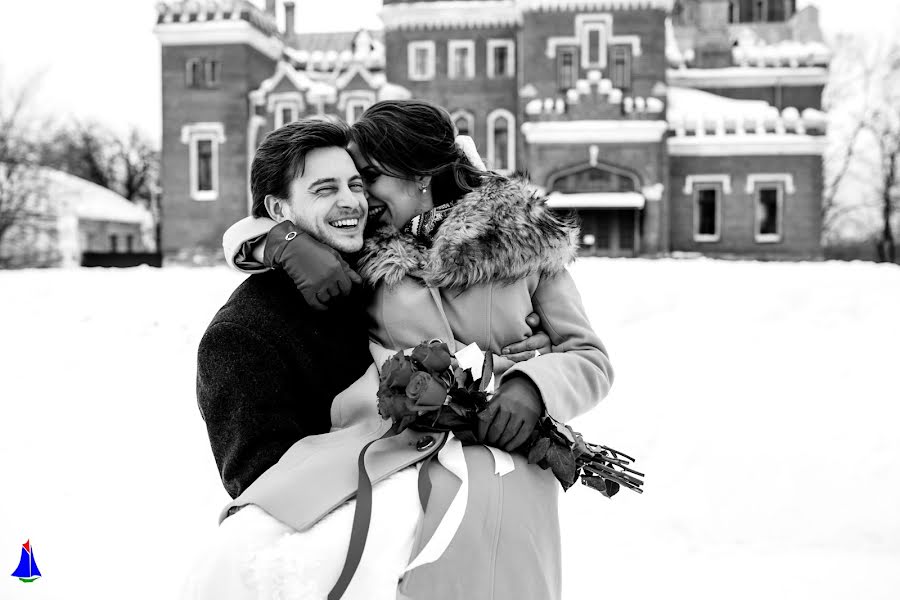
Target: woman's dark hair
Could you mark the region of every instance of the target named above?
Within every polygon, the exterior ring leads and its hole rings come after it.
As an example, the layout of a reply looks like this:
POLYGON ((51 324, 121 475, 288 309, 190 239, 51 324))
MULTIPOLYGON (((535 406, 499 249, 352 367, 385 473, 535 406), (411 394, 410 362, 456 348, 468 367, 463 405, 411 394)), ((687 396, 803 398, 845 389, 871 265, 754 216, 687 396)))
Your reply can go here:
POLYGON ((456 132, 451 117, 445 109, 424 100, 391 100, 378 102, 367 109, 351 129, 351 136, 368 162, 376 162, 387 175, 408 179, 427 176, 432 176, 432 193, 435 205, 455 201, 468 192, 480 187, 486 178, 503 178, 495 173, 481 170, 471 165, 455 142, 456 132))
POLYGON ((269 194, 282 199, 288 198, 291 182, 303 173, 306 155, 311 151, 318 148, 333 147, 346 148, 350 138, 350 131, 346 123, 334 117, 322 116, 314 116, 296 121, 275 130, 268 134, 256 151, 251 168, 250 183, 252 202, 252 215, 256 217, 269 217, 264 198, 269 194))

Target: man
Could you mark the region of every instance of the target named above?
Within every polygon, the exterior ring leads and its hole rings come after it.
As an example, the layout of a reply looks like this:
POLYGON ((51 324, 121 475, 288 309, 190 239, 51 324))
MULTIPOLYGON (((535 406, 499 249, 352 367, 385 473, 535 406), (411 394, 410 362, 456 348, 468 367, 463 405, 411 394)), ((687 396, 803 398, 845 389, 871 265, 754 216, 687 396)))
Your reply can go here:
MULTIPOLYGON (((307 435, 325 433, 329 428, 331 399, 363 374, 372 361, 368 348, 366 315, 360 294, 350 294, 333 301, 326 312, 315 310, 306 302, 284 270, 273 270, 251 276, 239 286, 213 319, 201 341, 198 353, 197 396, 221 478, 228 493, 234 498, 280 458, 291 445, 307 435)), ((342 122, 321 120, 294 122, 271 133, 258 149, 250 172, 254 214, 282 220, 281 233, 286 242, 309 235, 338 251, 352 253, 361 249, 367 207, 362 182, 346 149, 350 131, 342 122)), ((273 245, 271 252, 285 251, 273 245)))

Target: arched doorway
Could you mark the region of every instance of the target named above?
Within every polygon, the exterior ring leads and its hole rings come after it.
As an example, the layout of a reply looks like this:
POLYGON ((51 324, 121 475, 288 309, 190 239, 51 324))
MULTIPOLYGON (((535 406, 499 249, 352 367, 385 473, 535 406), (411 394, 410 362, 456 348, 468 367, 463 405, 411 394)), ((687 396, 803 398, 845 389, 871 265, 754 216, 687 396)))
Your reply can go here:
POLYGON ((612 165, 597 163, 578 165, 561 170, 549 176, 547 184, 549 205, 556 209, 577 212, 581 222, 581 254, 597 256, 636 256, 640 250, 641 216, 645 200, 641 192, 641 180, 635 172, 612 165))

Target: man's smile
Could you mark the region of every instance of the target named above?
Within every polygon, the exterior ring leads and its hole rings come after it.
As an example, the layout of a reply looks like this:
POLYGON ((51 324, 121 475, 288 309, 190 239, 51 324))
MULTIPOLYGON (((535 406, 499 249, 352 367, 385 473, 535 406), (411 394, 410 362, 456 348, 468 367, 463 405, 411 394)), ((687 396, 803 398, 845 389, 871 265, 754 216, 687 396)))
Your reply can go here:
POLYGON ((359 224, 360 219, 356 217, 351 218, 347 218, 333 221, 329 221, 329 225, 336 228, 341 229, 347 229, 356 228, 359 224))

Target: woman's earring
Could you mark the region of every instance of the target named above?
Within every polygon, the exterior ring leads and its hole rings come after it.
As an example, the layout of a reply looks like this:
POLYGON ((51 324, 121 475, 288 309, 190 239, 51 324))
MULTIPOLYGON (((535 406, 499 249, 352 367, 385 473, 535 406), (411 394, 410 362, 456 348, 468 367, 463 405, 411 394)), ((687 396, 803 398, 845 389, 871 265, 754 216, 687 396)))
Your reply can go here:
POLYGON ((422 185, 424 186, 420 187, 420 192, 423 194, 425 194, 427 190, 427 185, 422 185))

